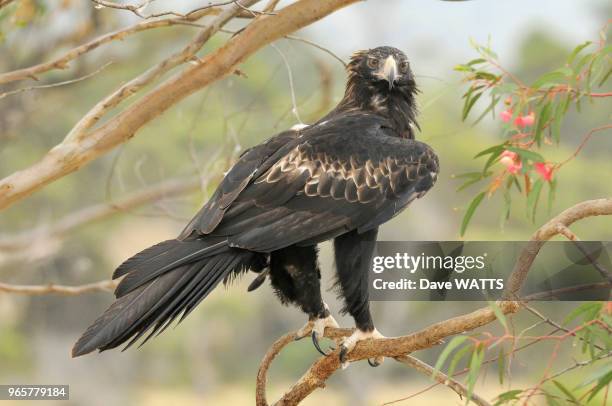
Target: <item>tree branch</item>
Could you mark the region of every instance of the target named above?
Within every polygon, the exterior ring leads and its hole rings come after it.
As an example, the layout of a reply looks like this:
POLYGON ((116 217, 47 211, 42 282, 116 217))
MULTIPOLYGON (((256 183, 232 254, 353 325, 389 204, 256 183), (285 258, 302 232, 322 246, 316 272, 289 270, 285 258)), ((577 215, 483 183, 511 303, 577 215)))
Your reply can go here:
MULTIPOLYGON (((407 355, 415 351, 432 347, 441 343, 444 338, 477 328, 496 320, 496 315, 491 307, 486 307, 467 314, 455 317, 442 322, 433 324, 418 332, 399 337, 360 341, 348 355, 348 361, 352 362, 381 356, 394 358, 407 355)), ((329 355, 318 359, 300 379, 282 397, 274 406, 296 405, 316 389, 324 386, 325 381, 340 368, 339 353, 339 347, 329 355)), ((348 336, 352 333, 354 329, 344 329, 326 328, 325 337, 335 339, 348 336)), ((504 314, 515 313, 519 308, 519 303, 507 301, 499 304, 501 310, 504 314)), ((257 381, 257 390, 261 392, 261 386, 265 384, 266 376, 265 371, 260 370, 257 381)), ((256 403, 259 406, 267 406, 265 401, 256 403)), ((279 346, 281 350, 285 344, 279 346)))
POLYGON ((577 221, 587 217, 612 214, 612 198, 602 198, 604 199, 591 200, 580 203, 564 211, 550 220, 533 234, 530 241, 521 253, 512 273, 509 277, 504 295, 504 299, 512 299, 517 297, 532 264, 544 243, 556 235, 560 233, 563 227, 567 227, 577 221))
MULTIPOLYGON (((308 25, 341 8, 358 0, 332 0, 324 2, 313 0, 301 0, 282 9, 274 16, 267 15, 259 16, 240 33, 232 38, 224 45, 181 73, 169 79, 154 89, 96 130, 81 135, 78 129, 72 131, 64 141, 50 151, 38 162, 27 168, 14 173, 0 181, 0 209, 6 208, 48 184, 74 171, 134 136, 140 128, 189 95, 233 72, 236 66, 262 47, 287 34, 308 25)), ((217 20, 217 28, 220 28, 221 20, 217 20)), ((77 127, 88 127, 86 123, 77 127)), ((248 5, 246 0, 242 5, 248 5)))
POLYGON ((15 0, 0 0, 0 8, 2 8, 12 3, 15 0))
POLYGON ((198 177, 191 177, 186 179, 178 178, 165 181, 145 188, 118 199, 112 202, 102 203, 81 209, 66 216, 50 227, 45 226, 32 230, 28 230, 15 235, 0 235, 0 250, 13 251, 26 248, 38 241, 60 238, 80 227, 90 223, 102 220, 114 214, 130 210, 148 203, 154 202, 169 196, 175 196, 185 194, 197 190, 201 181, 198 177))
POLYGON ((47 295, 50 294, 66 296, 74 296, 92 292, 100 292, 98 291, 112 292, 118 284, 118 280, 108 280, 77 286, 70 286, 50 284, 46 285, 13 285, 4 283, 0 283, 0 292, 26 295, 33 296, 47 295))

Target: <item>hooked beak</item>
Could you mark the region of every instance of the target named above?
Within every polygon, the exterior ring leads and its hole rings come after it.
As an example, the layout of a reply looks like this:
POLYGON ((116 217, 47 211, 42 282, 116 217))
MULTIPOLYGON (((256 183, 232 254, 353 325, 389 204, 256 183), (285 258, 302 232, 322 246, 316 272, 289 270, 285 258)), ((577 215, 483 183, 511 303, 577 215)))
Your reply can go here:
POLYGON ((393 88, 394 82, 397 78, 397 64, 393 56, 388 56, 384 63, 383 68, 383 73, 384 77, 388 82, 390 91, 393 88))

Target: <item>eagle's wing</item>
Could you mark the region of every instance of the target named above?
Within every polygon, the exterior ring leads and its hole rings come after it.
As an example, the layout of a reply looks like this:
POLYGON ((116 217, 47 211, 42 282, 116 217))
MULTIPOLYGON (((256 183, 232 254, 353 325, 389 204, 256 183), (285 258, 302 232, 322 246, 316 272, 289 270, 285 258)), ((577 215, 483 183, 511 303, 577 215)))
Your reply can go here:
MULTIPOLYGON (((262 252, 269 252, 295 244, 306 245, 326 240, 354 229, 364 231, 384 223, 433 186, 438 172, 438 160, 432 150, 423 143, 394 136, 382 117, 366 114, 356 114, 337 118, 303 130, 299 136, 286 143, 266 159, 265 171, 261 165, 225 208, 222 217, 214 228, 200 228, 197 232, 226 238, 231 246, 262 252)), ((198 217, 204 217, 217 211, 202 210, 198 217)), ((201 218, 194 224, 209 224, 201 218)), ((211 207, 223 206, 212 202, 211 207)))
POLYGON ((288 150, 293 147, 292 141, 300 134, 296 131, 290 130, 281 133, 256 146, 244 151, 238 160, 227 173, 212 196, 188 224, 180 235, 179 239, 185 238, 194 233, 208 234, 219 224, 226 210, 253 178, 265 171, 288 150))

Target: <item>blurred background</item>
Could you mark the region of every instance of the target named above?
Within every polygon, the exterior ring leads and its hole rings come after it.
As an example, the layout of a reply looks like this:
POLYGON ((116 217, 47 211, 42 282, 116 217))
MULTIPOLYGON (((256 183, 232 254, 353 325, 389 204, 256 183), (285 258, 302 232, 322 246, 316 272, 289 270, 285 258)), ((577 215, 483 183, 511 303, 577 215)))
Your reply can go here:
MULTIPOLYGON (((113 269, 130 255, 158 241, 174 237, 208 197, 233 156, 302 120, 311 123, 333 107, 342 96, 345 77, 342 65, 329 54, 298 40, 282 40, 258 52, 240 67, 245 76, 230 76, 191 96, 142 129, 136 137, 110 153, 0 213, 0 281, 15 284, 81 284, 108 279, 113 269), (154 204, 136 207, 47 238, 44 231, 87 207, 109 202, 164 181, 194 177, 200 179, 190 193, 170 193, 154 204), (42 237, 15 245, 7 244, 27 229, 42 237), (288 59, 298 110, 292 111, 290 77, 282 56, 288 59)), ((354 4, 295 34, 300 37, 318 43, 346 60, 354 50, 384 45, 399 47, 408 55, 422 92, 419 96, 421 133, 417 137, 438 151, 442 171, 434 190, 381 229, 380 240, 458 240, 460 219, 478 187, 457 193, 458 182, 452 175, 482 168, 482 162, 472 159, 477 152, 500 141, 500 122, 487 118, 476 126, 461 122, 463 84, 452 67, 476 57, 469 39, 484 43, 489 40, 506 68, 527 81, 560 66, 574 47, 587 40, 595 40, 612 13, 611 3, 604 0, 519 0, 500 2, 378 1, 354 4)), ((249 275, 228 289, 218 288, 186 321, 140 348, 70 359, 70 348, 79 335, 113 300, 108 291, 72 296, 24 296, 0 293, 0 383, 70 384, 73 405, 253 404, 256 370, 269 345, 279 336, 302 325, 306 317, 296 309, 280 306, 268 284, 252 293, 245 292, 253 276, 249 275)), ((37 161, 46 151, 61 141, 78 119, 110 91, 187 44, 198 29, 187 25, 147 31, 101 47, 72 62, 71 69, 43 74, 39 85, 78 78, 113 62, 91 78, 60 87, 32 90, 0 99, 0 178, 37 161)), ((20 1, 0 11, 0 72, 5 72, 44 61, 101 34, 136 23, 138 18, 126 11, 94 8, 90 1, 20 1)), ((525 202, 517 197, 509 222, 502 222, 499 196, 483 202, 464 238, 472 240, 525 240, 544 220, 579 201, 612 195, 612 139, 609 132, 595 136, 576 159, 564 167, 558 179, 558 195, 550 212, 542 208, 533 225, 525 215, 525 202)), ((376 370, 361 362, 335 374, 326 386, 305 400, 306 405, 375 405, 407 397, 430 385, 432 381, 401 365, 389 360, 376 370)), ((482 303, 373 302, 373 314, 378 329, 386 336, 406 334, 437 321, 481 307, 482 303)), ((542 374, 551 348, 541 343, 517 354, 512 362, 512 380, 500 386, 493 366, 476 391, 489 399, 506 389, 532 386, 542 374)), ((571 113, 563 128, 561 146, 546 146, 545 156, 554 161, 571 156, 587 130, 607 122, 612 106, 608 98, 588 106, 581 114, 571 113)), ((269 400, 278 397, 318 356, 308 339, 288 346, 273 365, 269 381, 269 400)), ((582 221, 572 229, 584 240, 609 240, 612 219, 598 218, 582 221)), ((398 404, 464 404, 455 393, 444 387, 438 387, 398 404)), ((321 245, 324 287, 334 282, 330 244, 321 245)), ((553 318, 562 319, 575 304, 542 303, 535 306, 553 318)), ((332 291, 324 291, 325 299, 342 326, 352 326, 352 319, 337 315, 341 306, 332 291)), ((227 40, 230 34, 218 33, 199 53, 206 54, 227 40)), ((578 350, 565 342, 557 368, 562 368, 578 350)), ((440 347, 414 354, 434 364, 440 347)), ((518 329, 538 321, 528 314, 514 318, 518 329)), ((151 12, 179 6, 159 0, 147 10, 151 12)), ((582 380, 585 370, 563 377, 570 382, 582 380)), ((180 10, 191 10, 200 2, 183 1, 180 10)), ((238 30, 245 21, 229 23, 228 30, 238 30)), ((482 330, 499 333, 499 326, 489 325, 482 330)))

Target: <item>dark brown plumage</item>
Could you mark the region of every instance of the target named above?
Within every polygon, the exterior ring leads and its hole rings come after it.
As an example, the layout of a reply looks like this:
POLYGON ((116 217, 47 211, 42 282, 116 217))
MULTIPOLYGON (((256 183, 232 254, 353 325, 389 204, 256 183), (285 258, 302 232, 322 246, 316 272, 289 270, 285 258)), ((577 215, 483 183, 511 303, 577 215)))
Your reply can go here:
POLYGON ((129 259, 115 271, 114 277, 125 276, 116 290, 117 301, 85 333, 72 350, 75 357, 96 349, 105 350, 126 343, 130 345, 145 334, 161 332, 178 316, 184 317, 221 282, 248 270, 261 274, 250 288, 258 287, 268 275, 282 302, 299 304, 312 321, 329 320, 329 312, 321 299, 316 244, 334 238, 335 244, 339 293, 345 299, 345 308, 355 319, 359 332, 373 332, 374 327, 369 311, 367 289, 367 268, 374 244, 378 226, 389 220, 432 187, 438 174, 438 159, 430 147, 413 139, 416 122, 415 96, 417 89, 405 55, 395 48, 383 47, 355 53, 348 66, 349 77, 344 98, 334 110, 316 123, 303 129, 286 131, 245 152, 227 174, 213 195, 176 240, 165 241, 129 259))

